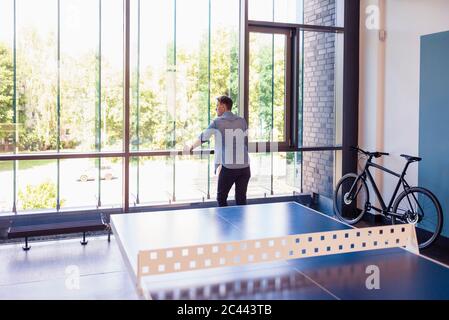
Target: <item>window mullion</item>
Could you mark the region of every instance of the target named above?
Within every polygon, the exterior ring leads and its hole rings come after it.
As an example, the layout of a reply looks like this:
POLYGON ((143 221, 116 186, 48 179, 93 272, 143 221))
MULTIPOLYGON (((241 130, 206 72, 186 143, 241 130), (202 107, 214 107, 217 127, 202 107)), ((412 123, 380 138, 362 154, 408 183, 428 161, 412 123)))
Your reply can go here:
MULTIPOLYGON (((101 132, 102 128, 102 73, 102 0, 98 0, 98 16, 99 20, 98 25, 98 43, 97 64, 98 68, 97 79, 97 101, 96 124, 97 128, 96 133, 96 150, 101 153, 102 147, 102 136, 101 132)), ((100 208, 101 206, 101 175, 102 159, 98 158, 97 162, 98 166, 98 198, 97 207, 100 208)))
POLYGON ((130 167, 130 0, 123 0, 124 10, 123 14, 124 24, 124 94, 123 123, 124 127, 123 134, 124 137, 123 142, 124 157, 122 159, 122 174, 123 178, 122 185, 122 211, 125 213, 129 212, 129 185, 130 181, 129 177, 130 167))
MULTIPOLYGON (((13 113, 14 135, 14 154, 18 154, 18 121, 19 123, 17 108, 17 19, 16 4, 16 0, 14 0, 13 5, 13 60, 13 113)), ((17 215, 17 173, 18 161, 14 159, 13 164, 13 206, 12 210, 15 215, 17 215)))
MULTIPOLYGON (((60 36, 60 31, 61 23, 60 19, 61 15, 60 4, 60 0, 58 0, 57 3, 57 153, 60 153, 61 143, 61 138, 60 140, 61 132, 61 120, 60 122, 61 114, 61 79, 60 66, 61 66, 60 62, 61 58, 60 41, 61 37, 60 36)), ((59 211, 60 209, 60 159, 57 159, 57 181, 56 183, 57 189, 56 210, 59 211)))

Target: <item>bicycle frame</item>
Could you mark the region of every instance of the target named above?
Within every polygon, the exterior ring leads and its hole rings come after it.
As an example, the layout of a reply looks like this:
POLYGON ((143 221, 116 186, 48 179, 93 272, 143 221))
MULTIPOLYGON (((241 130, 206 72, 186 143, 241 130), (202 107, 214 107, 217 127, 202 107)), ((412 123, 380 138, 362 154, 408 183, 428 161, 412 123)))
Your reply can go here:
MULTIPOLYGON (((404 169, 400 175, 384 167, 372 162, 372 155, 368 160, 365 166, 363 173, 359 175, 358 179, 354 183, 349 192, 350 195, 360 179, 361 179, 366 183, 367 181, 371 183, 375 194, 382 208, 378 208, 371 205, 370 209, 372 209, 384 215, 388 216, 392 216, 403 217, 403 215, 397 213, 391 212, 395 200, 399 192, 401 185, 406 192, 410 187, 405 178, 410 162, 405 165, 404 169), (369 169, 374 168, 382 171, 398 178, 399 180, 396 186, 393 194, 389 202, 388 207, 386 204, 369 169)), ((357 197, 358 191, 355 197, 357 197)))

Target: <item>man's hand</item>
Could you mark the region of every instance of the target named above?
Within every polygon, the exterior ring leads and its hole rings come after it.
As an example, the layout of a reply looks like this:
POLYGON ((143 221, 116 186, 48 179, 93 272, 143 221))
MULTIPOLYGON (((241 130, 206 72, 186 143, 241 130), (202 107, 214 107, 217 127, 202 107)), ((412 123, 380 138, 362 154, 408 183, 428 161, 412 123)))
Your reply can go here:
POLYGON ((194 149, 195 149, 201 146, 202 144, 200 140, 198 138, 192 145, 188 144, 184 146, 183 154, 192 154, 194 149))
POLYGON ((185 146, 184 144, 183 153, 185 155, 191 154, 193 150, 193 146, 192 146, 188 144, 186 144, 185 146))

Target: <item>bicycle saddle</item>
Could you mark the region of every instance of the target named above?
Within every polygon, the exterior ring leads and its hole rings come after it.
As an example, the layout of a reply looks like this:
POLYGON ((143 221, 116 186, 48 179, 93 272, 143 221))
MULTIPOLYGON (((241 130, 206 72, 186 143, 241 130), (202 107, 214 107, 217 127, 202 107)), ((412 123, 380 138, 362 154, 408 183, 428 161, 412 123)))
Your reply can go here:
POLYGON ((401 157, 405 158, 407 161, 412 162, 418 162, 422 161, 422 158, 418 157, 409 156, 409 155, 402 154, 401 157))

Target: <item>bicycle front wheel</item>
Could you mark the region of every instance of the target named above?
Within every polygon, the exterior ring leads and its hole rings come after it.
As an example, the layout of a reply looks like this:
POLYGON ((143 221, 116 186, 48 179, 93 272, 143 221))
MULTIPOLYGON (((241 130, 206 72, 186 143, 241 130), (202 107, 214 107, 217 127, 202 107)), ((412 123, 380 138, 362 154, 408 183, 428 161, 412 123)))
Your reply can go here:
POLYGON ((423 249, 428 247, 436 241, 441 232, 443 224, 443 218, 441 205, 433 193, 428 190, 419 187, 417 188, 412 188, 404 192, 397 198, 393 207, 393 212, 401 216, 399 217, 392 217, 392 224, 414 224, 416 228, 417 237, 419 248, 423 249))
POLYGON ((348 174, 341 179, 337 185, 334 195, 334 212, 341 221, 351 225, 355 224, 361 220, 366 211, 367 204, 369 203, 369 193, 365 181, 355 174, 348 174))

